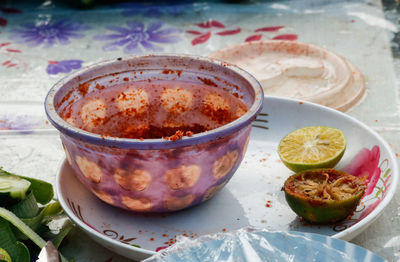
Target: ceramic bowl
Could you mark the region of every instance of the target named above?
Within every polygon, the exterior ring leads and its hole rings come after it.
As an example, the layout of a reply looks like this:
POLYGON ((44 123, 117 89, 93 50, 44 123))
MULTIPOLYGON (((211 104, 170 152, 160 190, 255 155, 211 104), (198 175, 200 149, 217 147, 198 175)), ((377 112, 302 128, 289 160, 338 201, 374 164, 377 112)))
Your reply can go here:
POLYGON ((45 109, 50 122, 59 130, 66 157, 77 177, 85 186, 98 197, 109 204, 122 208, 139 212, 165 212, 183 209, 200 203, 209 199, 226 184, 242 161, 249 139, 251 124, 262 107, 263 93, 261 86, 250 74, 234 66, 212 59, 186 55, 152 55, 118 59, 95 64, 62 79, 51 88, 45 100, 45 109), (236 120, 214 129, 173 141, 162 139, 135 139, 105 136, 89 132, 74 126, 63 119, 60 115, 68 106, 90 94, 104 88, 113 88, 115 84, 148 80, 185 81, 210 85, 238 95, 249 109, 236 120))

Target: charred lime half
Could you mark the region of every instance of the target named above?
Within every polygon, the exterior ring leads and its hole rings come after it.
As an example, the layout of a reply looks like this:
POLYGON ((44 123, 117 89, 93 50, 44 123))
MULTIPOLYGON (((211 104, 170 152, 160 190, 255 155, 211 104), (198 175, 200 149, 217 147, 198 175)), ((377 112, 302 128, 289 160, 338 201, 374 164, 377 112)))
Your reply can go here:
POLYGON ((282 189, 285 193, 286 201, 294 212, 308 221, 314 223, 332 223, 344 219, 354 212, 365 190, 365 184, 361 179, 339 170, 331 169, 312 169, 290 176, 286 181, 282 189))

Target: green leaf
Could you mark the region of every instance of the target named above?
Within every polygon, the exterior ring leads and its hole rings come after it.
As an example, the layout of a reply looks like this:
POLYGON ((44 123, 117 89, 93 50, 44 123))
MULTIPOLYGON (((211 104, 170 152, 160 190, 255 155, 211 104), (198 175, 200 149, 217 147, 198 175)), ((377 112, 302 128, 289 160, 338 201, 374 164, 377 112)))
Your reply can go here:
POLYGON ((378 187, 378 191, 376 193, 376 197, 378 197, 383 191, 382 187, 378 187))
POLYGON ((386 170, 385 173, 383 177, 386 178, 387 177, 391 170, 390 168, 386 170))
POLYGON ((17 241, 11 229, 10 225, 8 221, 2 218, 0 218, 0 248, 6 251, 10 258, 12 262, 29 262, 30 260, 30 256, 29 251, 26 247, 25 245, 20 242, 17 241))
POLYGON ((26 198, 18 203, 12 206, 10 209, 14 214, 20 218, 31 218, 37 215, 39 211, 39 208, 36 200, 34 195, 31 191, 26 198))
MULTIPOLYGON (((16 260, 14 261, 18 262, 30 262, 30 256, 29 249, 21 242, 17 241, 16 243, 18 250, 18 256, 16 260)), ((13 261, 15 260, 11 260, 13 261)))
POLYGON ((46 241, 44 240, 35 232, 13 213, 4 208, 0 208, 0 217, 1 217, 17 228, 38 246, 41 248, 45 247, 46 241))
POLYGON ((0 176, 12 176, 21 178, 29 181, 31 184, 29 189, 32 191, 35 196, 36 199, 39 203, 44 205, 48 203, 52 200, 54 196, 54 192, 53 187, 50 183, 40 180, 28 177, 17 175, 6 171, 0 168, 0 176))
MULTIPOLYGON (((35 216, 30 218, 21 218, 22 223, 23 222, 33 230, 36 232, 43 222, 46 217, 55 215, 61 212, 62 212, 62 208, 58 201, 53 203, 49 204, 41 209, 38 215, 35 216)), ((16 233, 16 237, 19 239, 23 240, 27 239, 25 235, 18 230, 16 233)))
POLYGON ((59 233, 53 242, 54 245, 58 248, 63 240, 74 227, 74 225, 70 220, 66 220, 66 221, 63 226, 59 233))
POLYGON ((51 203, 46 206, 43 211, 43 217, 52 216, 61 213, 63 210, 59 202, 57 201, 52 203, 51 203))

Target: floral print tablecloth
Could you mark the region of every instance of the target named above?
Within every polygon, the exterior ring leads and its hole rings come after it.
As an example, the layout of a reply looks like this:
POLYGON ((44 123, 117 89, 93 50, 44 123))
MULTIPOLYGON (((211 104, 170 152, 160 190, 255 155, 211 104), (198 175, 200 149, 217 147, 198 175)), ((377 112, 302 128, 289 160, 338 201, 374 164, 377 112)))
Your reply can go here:
MULTIPOLYGON (((96 62, 128 55, 158 53, 186 53, 206 56, 219 49, 237 43, 268 39, 281 39, 311 43, 325 47, 345 57, 358 67, 365 77, 367 85, 367 97, 348 113, 378 131, 392 146, 396 153, 400 149, 400 117, 398 103, 398 88, 395 75, 399 67, 397 59, 392 56, 391 50, 398 48, 396 41, 398 34, 398 15, 393 1, 384 1, 390 8, 384 8, 379 0, 360 1, 293 1, 199 2, 180 2, 172 4, 147 4, 122 2, 117 4, 101 5, 89 10, 74 9, 65 2, 46 1, 37 3, 18 1, 1 2, 0 8, 0 165, 9 170, 23 175, 37 177, 54 183, 57 167, 64 156, 57 132, 48 122, 44 112, 43 103, 46 93, 53 84, 69 73, 96 62)), ((353 241, 392 261, 400 260, 400 198, 397 194, 382 217, 353 241)), ((123 261, 126 260, 100 247, 78 231, 63 245, 64 252, 73 255, 82 243, 88 248, 80 248, 76 261, 123 261), (99 252, 89 252, 94 248, 99 252)))

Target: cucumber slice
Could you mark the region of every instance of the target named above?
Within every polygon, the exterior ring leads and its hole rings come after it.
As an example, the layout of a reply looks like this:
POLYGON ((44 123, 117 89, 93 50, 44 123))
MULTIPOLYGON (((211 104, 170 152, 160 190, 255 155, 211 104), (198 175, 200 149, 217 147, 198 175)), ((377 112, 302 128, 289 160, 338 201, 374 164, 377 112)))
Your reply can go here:
POLYGON ((30 187, 31 183, 25 179, 14 176, 10 176, 4 175, 5 176, 0 176, 0 194, 9 195, 11 198, 16 199, 20 199, 22 200, 26 198, 26 193, 30 187))
POLYGON ((44 205, 51 201, 54 196, 54 192, 53 187, 50 183, 37 179, 32 178, 18 175, 8 172, 0 168, 0 177, 9 176, 11 176, 26 180, 30 182, 30 189, 33 193, 34 194, 37 201, 39 203, 44 205))
POLYGON ((12 262, 11 257, 9 255, 4 249, 0 248, 0 261, 11 262, 12 262))

